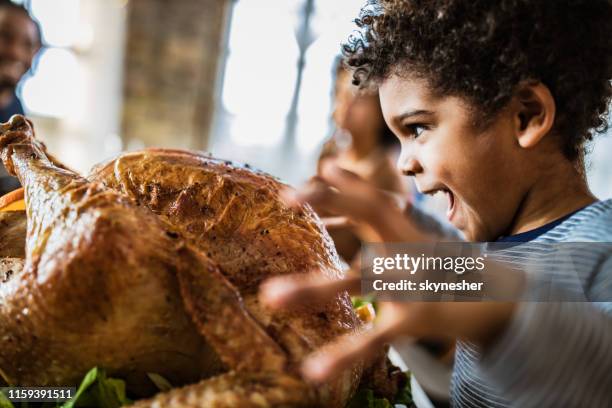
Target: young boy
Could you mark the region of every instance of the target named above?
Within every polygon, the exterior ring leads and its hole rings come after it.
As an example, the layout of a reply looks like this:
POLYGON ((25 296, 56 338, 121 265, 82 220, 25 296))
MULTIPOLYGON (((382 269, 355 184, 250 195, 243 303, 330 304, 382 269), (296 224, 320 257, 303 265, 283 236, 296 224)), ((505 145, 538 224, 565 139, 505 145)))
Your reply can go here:
MULTIPOLYGON (((612 4, 606 0, 433 0, 383 0, 366 5, 357 23, 361 30, 344 47, 347 65, 353 67, 355 84, 378 86, 384 118, 403 146, 398 165, 402 173, 414 177, 420 191, 430 194, 442 191, 448 198, 447 219, 471 241, 612 242, 612 200, 600 201, 591 193, 585 180, 584 151, 595 130, 604 130, 612 91, 612 4)), ((452 337, 459 340, 450 399, 455 406, 612 406, 612 307, 612 254, 593 251, 583 254, 588 270, 587 302, 527 303, 387 303, 374 330, 350 339, 342 339, 327 351, 305 361, 304 374, 317 381, 328 378, 382 343, 407 335, 419 338, 452 337)), ((372 227, 383 240, 391 242, 419 242, 432 237, 405 218, 399 208, 358 178, 330 164, 324 169, 322 178, 287 199, 297 204, 309 202, 372 227)), ((264 300, 277 307, 318 299, 339 290, 360 288, 356 277, 340 282, 274 280, 263 286, 264 300)), ((562 274, 568 266, 560 262, 550 267, 550 274, 562 274)))

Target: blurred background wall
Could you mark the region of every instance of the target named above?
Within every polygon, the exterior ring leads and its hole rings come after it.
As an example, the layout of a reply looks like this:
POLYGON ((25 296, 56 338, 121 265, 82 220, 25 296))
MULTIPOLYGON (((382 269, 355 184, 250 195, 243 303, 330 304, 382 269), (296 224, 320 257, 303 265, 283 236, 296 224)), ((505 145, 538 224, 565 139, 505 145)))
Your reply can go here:
MULTIPOLYGON (((332 73, 340 44, 353 29, 352 22, 364 0, 24 0, 24 4, 41 23, 45 45, 32 76, 22 81, 19 92, 40 136, 59 157, 77 170, 86 171, 95 163, 110 157, 122 150, 133 150, 150 145, 208 150, 220 157, 249 163, 291 183, 299 183, 314 173, 315 163, 322 141, 332 133, 331 110, 332 73)), ((588 174, 594 190, 602 199, 612 197, 612 137, 597 137, 588 174)))
POLYGON ((208 146, 208 137, 214 110, 214 103, 219 56, 223 47, 227 23, 227 13, 231 3, 227 0, 132 0, 128 4, 128 9, 124 66, 124 94, 122 124, 123 141, 130 147, 171 145, 177 147, 202 150, 208 146))

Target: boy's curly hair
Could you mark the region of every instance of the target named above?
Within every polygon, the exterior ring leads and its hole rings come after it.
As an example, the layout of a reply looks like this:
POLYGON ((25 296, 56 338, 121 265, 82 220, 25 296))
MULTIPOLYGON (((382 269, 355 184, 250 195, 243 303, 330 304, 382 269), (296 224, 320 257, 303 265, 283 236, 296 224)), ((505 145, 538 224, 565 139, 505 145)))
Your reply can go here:
POLYGON ((592 131, 604 132, 607 128, 607 114, 612 91, 612 4, 607 0, 370 0, 355 21, 359 28, 343 46, 345 63, 354 70, 354 84, 364 86, 378 83, 392 74, 408 73, 425 79, 436 94, 464 97, 478 113, 474 120, 485 124, 508 103, 519 82, 532 80, 539 81, 549 88, 555 100, 557 109, 554 129, 560 137, 564 154, 571 160, 580 160, 583 156, 586 142, 592 139, 592 131))

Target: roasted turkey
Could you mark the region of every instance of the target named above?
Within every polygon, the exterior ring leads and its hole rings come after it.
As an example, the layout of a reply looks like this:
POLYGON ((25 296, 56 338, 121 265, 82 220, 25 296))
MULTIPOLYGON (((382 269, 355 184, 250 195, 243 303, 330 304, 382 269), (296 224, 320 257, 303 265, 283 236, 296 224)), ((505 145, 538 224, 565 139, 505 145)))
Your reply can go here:
POLYGON ((400 377, 383 355, 368 369, 358 364, 324 387, 313 387, 300 380, 297 368, 303 357, 340 335, 362 329, 346 293, 339 294, 326 305, 273 313, 257 301, 258 284, 271 276, 319 269, 332 280, 342 276, 338 258, 329 236, 310 207, 295 211, 284 206, 277 195, 282 184, 266 174, 193 152, 160 149, 124 154, 96 168, 86 179, 65 168, 47 155, 43 145, 35 139, 30 121, 17 115, 0 128, 0 154, 7 170, 19 178, 25 189, 27 213, 0 213, 0 375, 7 383, 19 385, 75 385, 92 366, 104 367, 110 375, 126 379, 129 388, 137 396, 152 395, 152 385, 145 374, 154 372, 183 387, 137 402, 137 406, 182 407, 320 406, 342 407, 361 381, 371 381, 388 395, 396 391, 400 377))

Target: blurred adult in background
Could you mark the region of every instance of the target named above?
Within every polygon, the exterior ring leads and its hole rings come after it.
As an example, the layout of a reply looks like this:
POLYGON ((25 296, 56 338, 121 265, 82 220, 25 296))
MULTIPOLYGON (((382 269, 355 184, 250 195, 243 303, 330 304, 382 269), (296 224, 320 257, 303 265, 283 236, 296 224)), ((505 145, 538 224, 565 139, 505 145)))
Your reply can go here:
MULTIPOLYGON (((399 142, 384 121, 377 92, 360 91, 352 82, 352 75, 339 63, 336 72, 333 119, 337 130, 324 145, 320 154, 317 172, 321 172, 321 165, 324 160, 332 160, 340 167, 355 173, 378 189, 386 191, 403 200, 408 200, 408 189, 394 163, 399 152, 399 142)), ((328 222, 327 226, 339 253, 347 263, 351 263, 360 249, 361 242, 350 225, 341 221, 337 224, 328 222)), ((333 215, 321 211, 320 215, 331 221, 333 215)))
MULTIPOLYGON (((31 67, 34 58, 41 46, 41 34, 39 26, 24 7, 7 0, 0 0, 0 122, 6 122, 13 114, 24 114, 23 107, 15 92, 17 85, 21 79, 31 67)), ((16 178, 9 176, 0 162, 0 196, 21 186, 16 178)))

